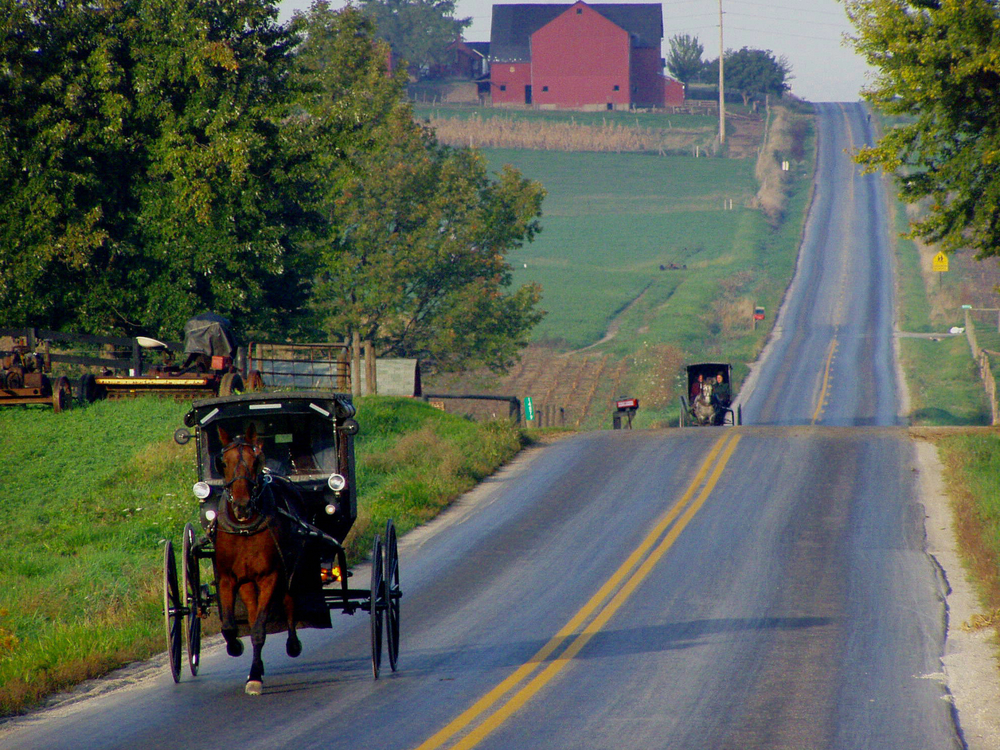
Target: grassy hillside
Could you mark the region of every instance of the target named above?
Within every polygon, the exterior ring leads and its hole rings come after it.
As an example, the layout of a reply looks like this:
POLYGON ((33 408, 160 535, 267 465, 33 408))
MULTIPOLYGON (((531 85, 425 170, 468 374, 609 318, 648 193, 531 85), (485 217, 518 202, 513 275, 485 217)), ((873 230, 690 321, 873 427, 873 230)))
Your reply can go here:
MULTIPOLYGON (((99 403, 57 415, 44 408, 0 408, 0 464, 8 468, 0 476, 0 683, 0 716, 16 712, 51 692, 164 649, 162 610, 162 560, 164 540, 178 541, 185 522, 196 522, 196 502, 190 492, 195 476, 192 444, 178 447, 171 438, 187 408, 175 401, 152 399, 99 403)), ((443 413, 413 400, 372 397, 358 401, 361 432, 357 439, 359 518, 347 543, 352 560, 363 559, 373 536, 391 516, 402 534, 437 513, 444 505, 511 458, 520 447, 520 435, 505 422, 479 425, 443 413)))
POLYGON ((527 176, 543 182, 548 192, 544 207, 543 231, 537 241, 510 256, 517 284, 537 280, 544 289, 543 307, 549 312, 533 333, 537 340, 548 340, 574 349, 600 340, 613 317, 645 290, 660 301, 669 297, 681 282, 727 262, 749 217, 745 205, 754 194, 753 163, 720 159, 670 158, 638 154, 600 154, 539 151, 486 150, 491 165, 513 164, 527 176), (687 265, 688 272, 661 271, 658 266, 687 265), (733 200, 734 210, 723 210, 726 200, 733 200))

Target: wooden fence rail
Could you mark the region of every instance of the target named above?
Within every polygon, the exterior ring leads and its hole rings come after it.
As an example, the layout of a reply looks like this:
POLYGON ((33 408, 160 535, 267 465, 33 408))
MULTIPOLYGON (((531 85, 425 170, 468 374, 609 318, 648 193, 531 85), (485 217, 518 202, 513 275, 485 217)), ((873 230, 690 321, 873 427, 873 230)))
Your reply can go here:
POLYGON ((977 364, 982 382, 991 407, 991 425, 997 425, 1000 421, 1000 407, 998 403, 996 384, 988 353, 979 346, 975 331, 975 326, 971 316, 971 310, 965 309, 965 331, 973 357, 977 364))

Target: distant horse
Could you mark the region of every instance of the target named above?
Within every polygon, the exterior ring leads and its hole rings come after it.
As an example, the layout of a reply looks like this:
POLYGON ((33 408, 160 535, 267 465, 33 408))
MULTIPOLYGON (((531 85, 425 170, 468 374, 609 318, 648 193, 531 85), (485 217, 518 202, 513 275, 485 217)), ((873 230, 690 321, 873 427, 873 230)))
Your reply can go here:
POLYGON ((716 418, 716 405, 712 397, 713 387, 710 381, 705 381, 701 386, 701 392, 692 401, 690 407, 690 411, 697 424, 701 426, 713 424, 716 418))
POLYGON ((224 502, 220 504, 215 542, 215 568, 217 572, 221 624, 229 655, 236 657, 243 653, 244 646, 239 637, 235 611, 237 592, 246 608, 253 651, 253 658, 245 690, 248 695, 261 695, 264 669, 261 655, 272 606, 280 601, 288 632, 286 651, 289 656, 297 657, 303 648, 295 630, 295 606, 288 587, 290 569, 283 556, 282 545, 289 536, 275 509, 274 488, 262 479, 264 457, 255 426, 251 423, 244 435, 232 438, 222 426, 217 427, 222 446, 221 465, 225 485, 224 502))

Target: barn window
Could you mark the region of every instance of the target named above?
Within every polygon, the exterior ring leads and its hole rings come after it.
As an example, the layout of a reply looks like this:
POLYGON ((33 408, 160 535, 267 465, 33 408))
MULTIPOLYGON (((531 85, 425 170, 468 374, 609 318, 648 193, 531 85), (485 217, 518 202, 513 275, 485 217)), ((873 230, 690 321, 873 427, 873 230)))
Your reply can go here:
POLYGON ((576 14, 582 14, 582 8, 577 8, 576 10, 576 14))
POLYGON ((549 91, 549 87, 547 86, 543 86, 542 89, 543 92, 547 92, 549 91))
POLYGON ((614 91, 618 91, 620 90, 620 86, 618 85, 614 85, 613 88, 614 91))
POLYGON ((499 85, 500 91, 506 91, 506 85, 499 85))

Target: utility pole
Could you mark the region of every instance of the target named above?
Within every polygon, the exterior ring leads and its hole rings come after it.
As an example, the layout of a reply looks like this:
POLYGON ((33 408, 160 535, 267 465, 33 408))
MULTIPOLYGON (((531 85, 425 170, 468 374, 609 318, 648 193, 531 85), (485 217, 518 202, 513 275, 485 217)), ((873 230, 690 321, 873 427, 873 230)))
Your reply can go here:
POLYGON ((720 40, 719 69, 719 115, 720 119, 719 128, 720 146, 725 144, 726 135, 725 124, 725 105, 724 82, 724 49, 723 26, 723 11, 722 0, 719 0, 719 28, 720 32, 719 36, 720 40))

